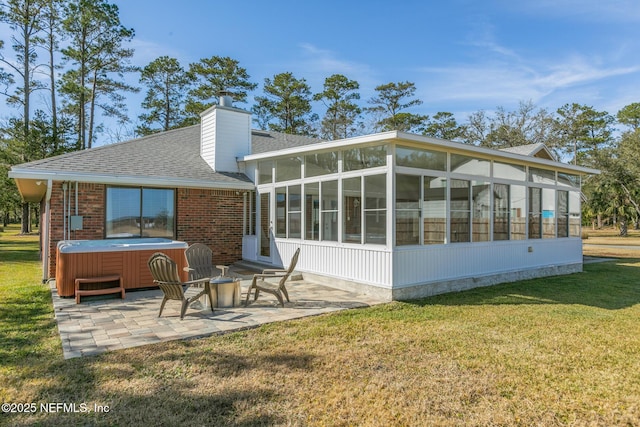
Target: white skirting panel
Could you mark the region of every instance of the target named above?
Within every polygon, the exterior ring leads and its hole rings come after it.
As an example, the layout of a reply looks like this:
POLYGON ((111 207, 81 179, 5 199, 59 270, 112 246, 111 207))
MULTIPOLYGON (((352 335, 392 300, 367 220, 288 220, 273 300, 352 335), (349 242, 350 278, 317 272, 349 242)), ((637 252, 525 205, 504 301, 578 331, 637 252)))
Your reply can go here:
POLYGON ((242 256, 244 260, 253 261, 257 261, 258 247, 258 241, 257 236, 253 235, 244 235, 242 245, 242 256))
POLYGON ((466 278, 473 278, 517 271, 582 263, 582 241, 578 238, 563 238, 559 239, 549 239, 477 243, 462 243, 416 247, 397 248, 394 254, 394 266, 393 289, 415 285, 466 278))
POLYGON ((276 240, 277 254, 273 254, 273 261, 276 265, 278 258, 282 261, 281 265, 288 265, 290 259, 297 248, 301 248, 299 259, 296 270, 336 278, 343 280, 364 283, 378 287, 392 288, 392 253, 383 247, 377 248, 370 246, 333 246, 305 241, 276 240))

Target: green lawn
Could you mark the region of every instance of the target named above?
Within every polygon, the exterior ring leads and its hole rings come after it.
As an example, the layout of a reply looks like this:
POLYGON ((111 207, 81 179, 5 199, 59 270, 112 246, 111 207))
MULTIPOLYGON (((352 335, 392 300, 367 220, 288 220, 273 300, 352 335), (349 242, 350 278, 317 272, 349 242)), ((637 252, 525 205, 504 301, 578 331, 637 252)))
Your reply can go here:
POLYGON ((255 329, 216 337, 151 345, 79 359, 64 360, 54 320, 48 287, 41 284, 36 237, 19 237, 12 227, 0 234, 0 401, 14 403, 37 403, 36 414, 0 414, 0 424, 15 425, 324 425, 328 426, 451 425, 640 425, 640 259, 628 259, 585 266, 585 273, 507 284, 409 302, 396 302, 369 308, 268 325, 255 329), (42 412, 40 403, 75 403, 78 410, 109 407, 98 413, 42 412))

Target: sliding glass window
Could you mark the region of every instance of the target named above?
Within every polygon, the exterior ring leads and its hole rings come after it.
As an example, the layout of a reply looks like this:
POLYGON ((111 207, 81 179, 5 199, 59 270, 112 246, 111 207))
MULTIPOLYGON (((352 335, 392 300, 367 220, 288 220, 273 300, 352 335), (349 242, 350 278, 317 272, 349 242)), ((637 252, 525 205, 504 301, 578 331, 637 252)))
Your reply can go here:
POLYGON ((362 243, 362 210, 361 177, 356 177, 342 180, 343 204, 343 242, 352 243, 362 243))
POLYGON ((338 203, 339 199, 338 188, 338 180, 333 180, 331 181, 323 181, 321 184, 321 222, 322 226, 321 237, 322 241, 338 241, 338 203))
POLYGON ((572 237, 581 237, 581 193, 578 191, 569 191, 569 235, 572 237))
POLYGON ((555 213, 556 205, 556 190, 545 188, 542 191, 542 216, 543 238, 556 238, 556 211, 555 213))
POLYGON ((447 229, 446 206, 446 198, 447 180, 443 177, 437 177, 423 176, 423 212, 424 244, 442 244, 446 243, 447 229))
POLYGON ((175 190, 167 189, 108 187, 106 191, 106 217, 105 238, 152 237, 175 238, 175 190))
POLYGON ((540 239, 542 236, 542 188, 529 187, 529 218, 528 239, 540 239))
POLYGON ((320 224, 320 212, 319 193, 320 184, 316 182, 314 183, 308 183, 304 185, 305 197, 305 206, 304 210, 305 226, 305 240, 319 240, 320 224))
POLYGON ((365 224, 365 235, 364 242, 370 244, 386 244, 386 179, 386 175, 372 175, 364 177, 364 192, 365 204, 364 208, 365 224))
POLYGON ((510 185, 510 240, 522 240, 526 239, 526 230, 527 216, 526 205, 527 191, 525 186, 517 185, 510 185))
POLYGON ((491 214, 490 205, 491 197, 490 184, 482 181, 473 181, 472 186, 472 212, 473 230, 472 241, 490 241, 490 228, 491 214))
POLYGON ((287 196, 286 187, 280 187, 276 189, 276 231, 275 233, 276 237, 280 237, 287 238, 287 230, 286 226, 287 218, 287 196))
POLYGON ((510 214, 509 185, 503 184, 494 184, 493 227, 493 241, 509 240, 510 220, 510 214))
POLYGON ((301 186, 299 185, 288 186, 288 238, 301 238, 301 222, 302 214, 301 210, 302 206, 301 201, 301 186))
POLYGON ((557 191, 557 237, 561 238, 569 236, 569 191, 557 191))
POLYGON ((396 200, 395 204, 396 210, 396 245, 415 245, 420 244, 420 233, 421 211, 420 207, 421 191, 421 176, 396 174, 396 200))
POLYGON ((466 180, 454 179, 450 179, 450 209, 451 215, 450 219, 451 239, 451 243, 462 242, 471 242, 470 230, 471 214, 471 207, 470 182, 466 180))

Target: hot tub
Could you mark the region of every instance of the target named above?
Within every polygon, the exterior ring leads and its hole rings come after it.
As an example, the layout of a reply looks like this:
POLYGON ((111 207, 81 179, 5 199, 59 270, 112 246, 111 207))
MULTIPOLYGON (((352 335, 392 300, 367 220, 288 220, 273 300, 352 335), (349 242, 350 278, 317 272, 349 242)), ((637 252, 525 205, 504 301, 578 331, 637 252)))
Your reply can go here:
POLYGON ((156 252, 164 253, 173 259, 177 264, 182 280, 187 280, 187 273, 182 270, 187 265, 184 253, 189 244, 184 242, 160 238, 137 238, 135 239, 78 240, 60 241, 57 246, 56 271, 56 285, 59 296, 68 297, 73 296, 75 292, 75 279, 95 277, 118 274, 122 277, 124 289, 134 289, 147 288, 155 286, 147 262, 151 255, 156 252))

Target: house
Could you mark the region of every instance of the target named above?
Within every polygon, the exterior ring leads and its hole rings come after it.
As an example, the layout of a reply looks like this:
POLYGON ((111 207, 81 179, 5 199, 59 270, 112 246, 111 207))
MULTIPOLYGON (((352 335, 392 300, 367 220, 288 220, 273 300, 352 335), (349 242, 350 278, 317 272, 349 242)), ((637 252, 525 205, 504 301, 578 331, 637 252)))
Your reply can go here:
POLYGON ((232 106, 229 98, 223 96, 220 103, 201 114, 202 124, 15 166, 10 171, 25 201, 42 203, 42 246, 44 279, 55 276, 56 245, 61 240, 143 237, 165 237, 189 243, 202 242, 212 247, 216 263, 230 263, 241 259, 279 266, 286 264, 297 247, 302 248, 297 268, 308 279, 391 299, 406 299, 527 278, 582 271, 580 177, 599 171, 557 162, 543 144, 496 150, 395 131, 333 141, 322 141, 308 137, 252 130, 250 113, 232 106))

